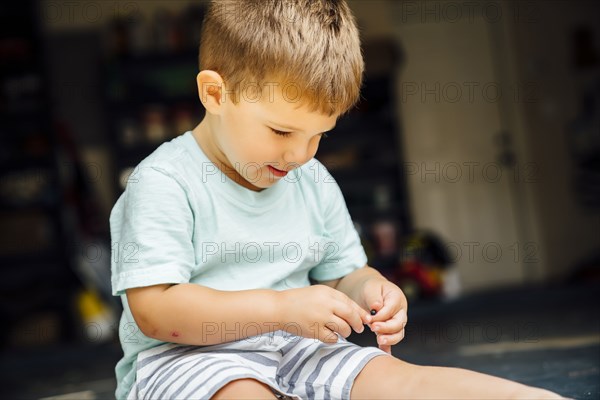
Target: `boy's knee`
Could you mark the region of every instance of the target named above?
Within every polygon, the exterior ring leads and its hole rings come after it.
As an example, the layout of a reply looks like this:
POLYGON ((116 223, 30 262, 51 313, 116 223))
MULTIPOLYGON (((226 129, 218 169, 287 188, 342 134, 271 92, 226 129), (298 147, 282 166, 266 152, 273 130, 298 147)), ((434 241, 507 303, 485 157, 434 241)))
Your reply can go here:
POLYGON ((420 366, 409 363, 392 356, 378 356, 369 361, 357 376, 351 391, 351 399, 358 399, 387 398, 413 398, 418 396, 416 390, 421 383, 420 377, 422 372, 426 372, 420 366))
POLYGON ((271 389, 269 385, 254 379, 249 378, 245 379, 241 379, 235 380, 227 384, 214 394, 213 399, 276 399, 276 397, 271 389))

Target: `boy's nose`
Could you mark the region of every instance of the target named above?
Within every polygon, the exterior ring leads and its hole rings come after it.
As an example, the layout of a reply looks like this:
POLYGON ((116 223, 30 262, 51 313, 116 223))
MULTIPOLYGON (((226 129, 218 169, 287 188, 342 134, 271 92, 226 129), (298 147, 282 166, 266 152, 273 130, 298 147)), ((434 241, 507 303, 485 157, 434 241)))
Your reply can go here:
POLYGON ((293 169, 300 166, 304 164, 310 160, 314 154, 310 155, 310 150, 306 148, 297 148, 293 149, 290 149, 286 151, 283 158, 285 165, 285 170, 293 169))
POLYGON ((284 154, 283 158, 284 162, 291 166, 286 169, 293 168, 303 165, 309 161, 314 157, 318 149, 319 141, 312 139, 310 141, 299 144, 296 143, 295 145, 288 147, 284 154))

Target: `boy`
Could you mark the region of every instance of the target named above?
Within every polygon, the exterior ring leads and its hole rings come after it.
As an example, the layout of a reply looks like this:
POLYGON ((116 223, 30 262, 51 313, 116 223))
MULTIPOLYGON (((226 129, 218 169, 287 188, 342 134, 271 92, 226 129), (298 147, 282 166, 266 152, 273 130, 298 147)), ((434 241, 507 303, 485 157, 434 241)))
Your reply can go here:
POLYGON ((117 398, 237 398, 511 398, 561 398, 550 392, 466 370, 411 365, 391 356, 391 346, 403 339, 408 307, 403 292, 369 265, 337 184, 314 157, 321 138, 358 99, 364 69, 357 27, 348 6, 341 0, 306 0, 284 1, 246 0, 211 3, 205 18, 200 49, 199 95, 207 114, 194 130, 162 145, 139 165, 111 213, 113 293, 121 296, 124 308, 119 330, 124 356, 117 365, 117 398), (356 346, 345 339, 353 331, 362 332, 365 324, 378 334, 379 348, 356 346))

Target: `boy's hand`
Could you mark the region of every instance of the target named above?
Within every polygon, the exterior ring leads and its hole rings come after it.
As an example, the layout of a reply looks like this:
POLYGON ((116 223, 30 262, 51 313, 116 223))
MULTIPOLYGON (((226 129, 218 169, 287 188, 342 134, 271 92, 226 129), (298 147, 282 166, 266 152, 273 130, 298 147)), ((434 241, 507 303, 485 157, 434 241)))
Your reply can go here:
POLYGON ((280 324, 285 331, 308 338, 314 338, 327 343, 336 343, 338 339, 337 332, 346 339, 354 329, 358 334, 364 331, 364 325, 370 323, 372 319, 370 314, 344 293, 325 285, 320 284, 302 288, 284 290, 280 292, 280 324))
POLYGON ((363 297, 363 303, 367 306, 369 310, 375 310, 376 314, 372 316, 372 322, 369 326, 371 330, 377 334, 377 340, 379 348, 391 355, 391 346, 401 341, 404 337, 407 320, 407 312, 408 306, 406 297, 400 288, 396 285, 384 278, 374 277, 364 281, 361 292, 363 297))

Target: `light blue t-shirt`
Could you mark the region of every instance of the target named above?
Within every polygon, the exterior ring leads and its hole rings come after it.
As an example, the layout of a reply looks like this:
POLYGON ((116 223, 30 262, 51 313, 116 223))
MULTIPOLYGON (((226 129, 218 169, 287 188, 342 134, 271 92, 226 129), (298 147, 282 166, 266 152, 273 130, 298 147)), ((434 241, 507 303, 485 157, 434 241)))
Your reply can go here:
POLYGON ((113 254, 111 258, 113 295, 121 297, 124 310, 120 319, 119 336, 125 356, 116 364, 117 398, 125 398, 135 380, 137 353, 164 343, 145 336, 136 325, 128 305, 125 290, 129 288, 169 283, 194 283, 221 290, 267 289, 282 290, 309 286, 311 279, 318 282, 340 278, 365 265, 367 258, 348 212, 343 196, 337 184, 322 164, 314 158, 261 192, 252 191, 231 180, 208 159, 190 132, 186 133, 162 145, 140 163, 128 179, 126 189, 115 204, 110 216, 110 225, 113 254))

